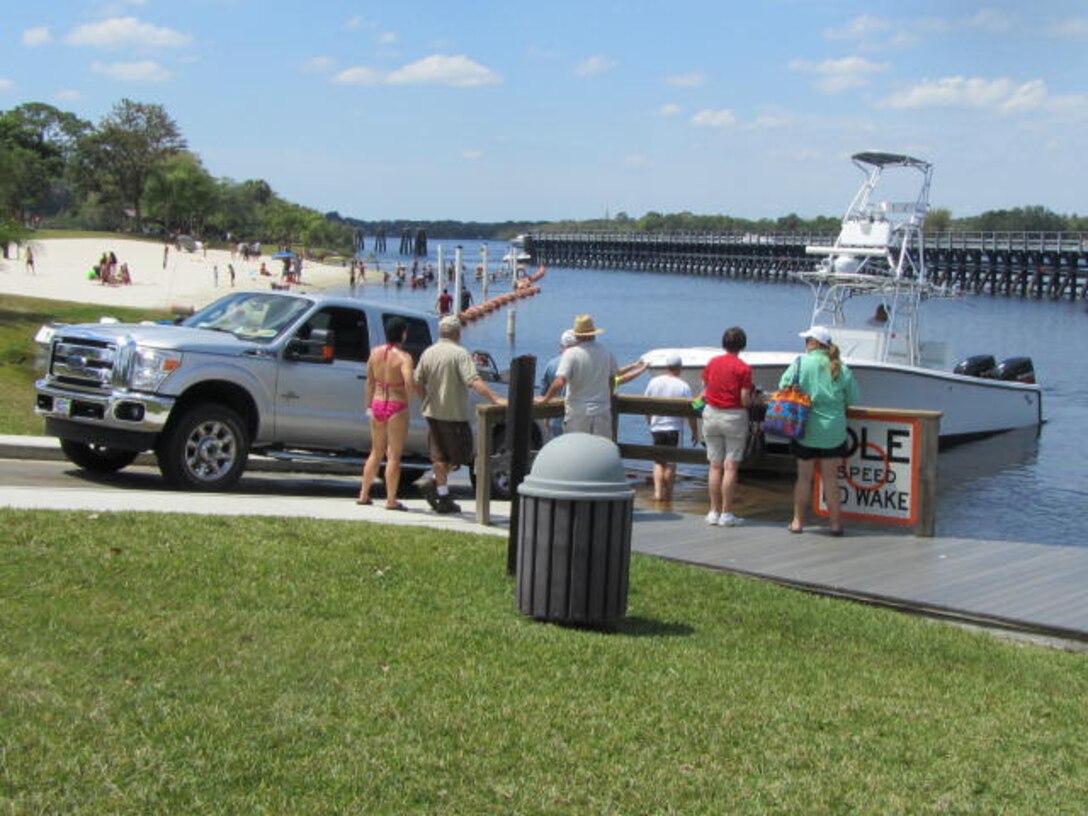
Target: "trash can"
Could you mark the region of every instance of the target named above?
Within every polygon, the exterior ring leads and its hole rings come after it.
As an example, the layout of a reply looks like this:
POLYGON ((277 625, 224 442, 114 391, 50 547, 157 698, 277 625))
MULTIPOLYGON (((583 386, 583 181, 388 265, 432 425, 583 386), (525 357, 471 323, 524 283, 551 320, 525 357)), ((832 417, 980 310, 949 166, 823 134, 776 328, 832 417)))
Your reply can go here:
POLYGON ((600 627, 621 619, 626 612, 634 490, 628 485, 618 447, 607 438, 583 433, 568 433, 551 440, 537 454, 530 473, 517 488, 520 500, 516 574, 516 596, 519 612, 539 620, 600 627))

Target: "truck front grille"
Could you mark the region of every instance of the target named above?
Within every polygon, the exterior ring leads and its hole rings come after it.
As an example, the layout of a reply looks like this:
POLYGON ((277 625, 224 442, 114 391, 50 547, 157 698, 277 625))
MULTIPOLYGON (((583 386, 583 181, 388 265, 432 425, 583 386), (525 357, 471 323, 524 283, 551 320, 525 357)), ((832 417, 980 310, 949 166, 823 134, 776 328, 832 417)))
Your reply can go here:
POLYGON ((74 387, 98 390, 108 389, 112 385, 117 356, 117 346, 113 343, 84 338, 74 338, 60 337, 54 343, 50 372, 57 382, 74 387))

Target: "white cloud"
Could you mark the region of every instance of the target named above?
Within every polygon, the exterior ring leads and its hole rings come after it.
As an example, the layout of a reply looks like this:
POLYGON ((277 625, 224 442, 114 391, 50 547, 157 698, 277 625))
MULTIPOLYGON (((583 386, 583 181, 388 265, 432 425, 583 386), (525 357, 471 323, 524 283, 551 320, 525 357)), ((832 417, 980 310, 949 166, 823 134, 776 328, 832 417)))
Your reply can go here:
POLYGON ((148 60, 143 61, 106 63, 94 62, 91 66, 92 71, 120 81, 149 82, 161 82, 170 78, 173 74, 154 61, 148 60))
POLYGON ((617 63, 610 58, 604 55, 595 55, 581 61, 575 68, 575 75, 585 77, 596 75, 610 70, 616 67, 617 63))
POLYGON ((639 152, 635 152, 624 156, 622 160, 625 165, 632 167, 646 167, 650 165, 650 159, 646 154, 639 152))
POLYGON ((302 64, 302 69, 304 73, 328 73, 334 66, 335 62, 332 58, 324 56, 319 56, 311 59, 302 64))
POLYGON ((332 80, 337 83, 370 86, 386 84, 391 85, 440 85, 452 87, 469 87, 501 83, 501 77, 495 72, 463 55, 453 56, 434 55, 387 73, 365 66, 352 67, 335 75, 332 80))
POLYGON ((345 27, 350 29, 373 28, 377 26, 376 22, 370 21, 361 16, 356 15, 348 19, 345 23, 345 27))
POLYGON ((870 15, 860 15, 842 26, 826 30, 824 35, 830 39, 847 39, 851 40, 868 39, 878 35, 882 35, 891 29, 893 24, 888 20, 870 15))
POLYGON ((1014 29, 1017 22, 1015 17, 1004 12, 992 9, 983 9, 964 21, 965 28, 991 33, 1005 33, 1014 29))
POLYGON ((369 86, 381 84, 384 80, 383 74, 375 69, 367 67, 353 67, 340 72, 333 79, 333 81, 340 84, 348 84, 369 86))
POLYGON ((788 67, 792 70, 817 76, 816 85, 818 89, 826 93, 837 93, 850 88, 866 84, 872 74, 885 71, 890 67, 888 63, 875 63, 861 57, 852 56, 840 59, 830 59, 818 63, 801 59, 792 60, 788 67))
POLYGON ((385 81, 390 84, 426 84, 456 87, 468 87, 501 83, 499 75, 489 68, 476 62, 464 55, 451 56, 441 55, 433 55, 391 72, 386 76, 385 81))
POLYGON ((1053 26, 1049 29, 1049 33, 1055 36, 1069 38, 1088 38, 1088 18, 1069 18, 1053 26))
POLYGON ((908 109, 930 107, 941 107, 991 110, 999 113, 1008 114, 1065 104, 1062 98, 1050 99, 1043 80, 1033 80, 1019 84, 1007 78, 991 79, 956 76, 921 83, 884 99, 881 105, 897 109, 908 109))
POLYGON ((12 80, 0 77, 0 92, 5 92, 10 90, 14 88, 14 83, 12 80))
POLYGON ((700 87, 704 85, 706 81, 706 75, 700 72, 691 72, 684 74, 671 75, 663 78, 662 82, 667 85, 678 87, 700 87))
POLYGON ((378 40, 381 45, 389 45, 396 44, 399 40, 399 36, 396 32, 388 31, 380 34, 378 40))
POLYGON ((737 119, 733 111, 726 109, 717 110, 707 109, 703 109, 695 114, 691 119, 691 124, 697 127, 722 128, 732 127, 737 123, 737 119))
POLYGON ((755 130, 776 128, 783 127, 790 125, 793 121, 789 116, 772 114, 766 114, 758 116, 751 124, 750 127, 755 130))
POLYGON ((930 107, 960 108, 976 110, 985 110, 1004 115, 1011 115, 1029 112, 1041 112, 1057 118, 1078 121, 1088 118, 1088 94, 1051 94, 1044 81, 1037 79, 1019 83, 1007 78, 991 79, 955 77, 923 82, 882 100, 881 106, 903 109, 930 107))
POLYGON ((134 17, 108 19, 97 23, 85 24, 77 27, 66 36, 65 42, 71 45, 111 48, 181 47, 190 43, 191 37, 175 30, 146 23, 134 17))
POLYGON ((462 158, 466 160, 473 161, 480 160, 484 155, 481 150, 470 149, 472 150, 466 150, 462 152, 462 158))
POLYGON ((675 104, 664 104, 657 109, 657 113, 659 116, 668 117, 679 115, 683 112, 683 108, 675 104))
POLYGON ((61 91, 56 94, 55 98, 60 101, 70 101, 79 99, 81 96, 79 92, 73 89, 67 89, 61 91))
POLYGON ((25 30, 22 35, 22 45, 30 47, 35 47, 50 43, 52 39, 49 29, 43 26, 25 30))

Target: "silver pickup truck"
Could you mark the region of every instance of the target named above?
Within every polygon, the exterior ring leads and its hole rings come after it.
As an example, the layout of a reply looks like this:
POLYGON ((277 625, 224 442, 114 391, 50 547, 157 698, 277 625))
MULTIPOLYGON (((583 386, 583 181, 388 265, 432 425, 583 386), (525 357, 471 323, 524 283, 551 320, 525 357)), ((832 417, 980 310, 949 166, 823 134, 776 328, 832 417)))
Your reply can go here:
MULTIPOLYGON (((162 476, 176 488, 209 491, 228 489, 242 476, 250 452, 295 462, 329 462, 358 467, 369 451, 370 433, 365 409, 366 363, 371 348, 384 342, 384 323, 395 315, 409 324, 407 350, 416 359, 438 335, 434 316, 352 298, 275 292, 238 292, 215 302, 177 324, 90 324, 57 327, 50 340, 46 375, 36 383, 36 412, 45 418, 45 434, 59 438, 64 453, 76 466, 105 473, 125 468, 140 452, 154 450, 162 476)), ((415 399, 403 461, 405 482, 422 475, 428 466, 427 430, 415 399)), ((483 377, 492 382, 501 379, 489 354, 475 353, 483 377)), ((502 496, 508 478, 498 467, 492 490, 502 496)), ((498 429, 493 449, 502 450, 504 430, 498 429)), ((541 445, 540 428, 533 428, 534 448, 541 445)))

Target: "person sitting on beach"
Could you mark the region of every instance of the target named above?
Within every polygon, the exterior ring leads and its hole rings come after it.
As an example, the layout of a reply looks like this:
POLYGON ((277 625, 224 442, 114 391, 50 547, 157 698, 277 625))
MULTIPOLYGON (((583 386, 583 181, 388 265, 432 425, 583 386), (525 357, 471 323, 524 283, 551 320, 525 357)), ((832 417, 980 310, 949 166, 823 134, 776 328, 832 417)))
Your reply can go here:
POLYGON ((127 262, 121 264, 117 274, 115 282, 124 285, 129 285, 132 283, 127 262))

